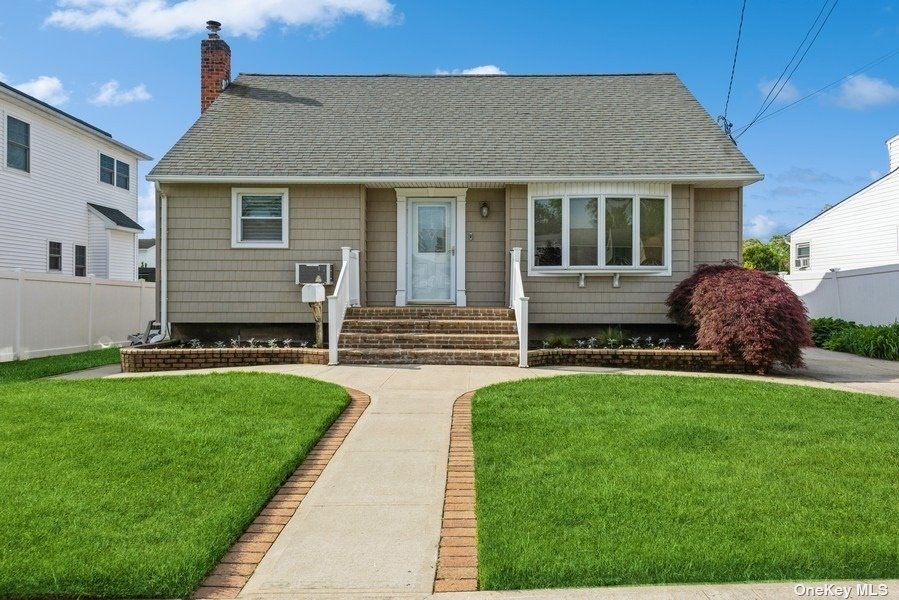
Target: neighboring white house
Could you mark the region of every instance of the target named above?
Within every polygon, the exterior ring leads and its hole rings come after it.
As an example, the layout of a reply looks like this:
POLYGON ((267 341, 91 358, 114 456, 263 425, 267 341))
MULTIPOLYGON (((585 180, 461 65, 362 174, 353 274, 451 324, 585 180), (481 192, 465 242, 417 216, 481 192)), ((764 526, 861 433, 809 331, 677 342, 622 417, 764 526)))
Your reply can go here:
POLYGON ((899 134, 886 142, 889 155, 889 173, 795 229, 789 234, 791 251, 790 275, 785 278, 806 303, 812 317, 833 316, 869 323, 891 323, 899 319, 899 209, 899 134))
POLYGON ((0 83, 0 270, 20 269, 29 272, 82 276, 92 274, 96 277, 129 281, 137 280, 138 235, 144 230, 136 221, 138 213, 138 162, 150 157, 112 138, 110 134, 7 85, 0 83))
POLYGON ((156 240, 153 238, 139 239, 139 248, 138 263, 141 268, 156 268, 156 240))

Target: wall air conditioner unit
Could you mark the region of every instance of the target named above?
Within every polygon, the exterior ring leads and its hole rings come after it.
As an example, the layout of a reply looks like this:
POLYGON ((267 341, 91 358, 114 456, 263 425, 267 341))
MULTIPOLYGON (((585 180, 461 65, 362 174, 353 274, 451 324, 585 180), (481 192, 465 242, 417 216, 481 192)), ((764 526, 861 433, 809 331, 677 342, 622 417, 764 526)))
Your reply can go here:
POLYGON ((333 265, 330 263, 296 263, 295 267, 296 279, 296 284, 305 284, 320 283, 326 285, 333 285, 333 265))
POLYGON ((810 259, 806 257, 807 258, 799 258, 795 259, 795 266, 800 269, 808 269, 810 265, 810 259))

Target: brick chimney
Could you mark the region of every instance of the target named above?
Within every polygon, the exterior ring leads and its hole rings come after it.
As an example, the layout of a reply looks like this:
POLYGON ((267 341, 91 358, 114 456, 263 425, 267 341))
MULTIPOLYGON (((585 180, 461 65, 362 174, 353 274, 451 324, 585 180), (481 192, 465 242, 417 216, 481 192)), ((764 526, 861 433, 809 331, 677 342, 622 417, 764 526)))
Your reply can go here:
POLYGON ((219 37, 221 23, 211 20, 207 22, 208 38, 201 41, 201 113, 205 112, 214 101, 230 82, 231 70, 231 50, 227 43, 219 37))

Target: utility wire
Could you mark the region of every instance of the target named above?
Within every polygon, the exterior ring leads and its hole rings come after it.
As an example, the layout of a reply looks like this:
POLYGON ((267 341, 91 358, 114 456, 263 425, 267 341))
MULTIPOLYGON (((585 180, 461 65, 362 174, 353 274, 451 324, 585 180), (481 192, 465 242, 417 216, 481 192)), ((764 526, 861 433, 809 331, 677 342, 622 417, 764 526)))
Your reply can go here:
MULTIPOLYGON (((895 56, 899 55, 899 48, 898 48, 884 55, 846 75, 784 106, 753 121, 760 123, 769 120, 778 114, 838 85, 851 78, 895 56)), ((743 135, 750 126, 746 125, 737 129, 735 133, 737 138, 743 135)))
POLYGON ((759 108, 751 120, 755 120, 763 113, 770 98, 797 57, 826 9, 827 5, 830 0, 824 0, 820 10, 800 43, 776 80, 772 84, 761 104, 759 108))
MULTIPOLYGON (((785 78, 783 78, 779 88, 775 91, 777 83, 769 91, 768 97, 763 101, 762 106, 750 122, 741 129, 740 136, 744 133, 763 117, 779 96, 793 75, 799 67, 812 47, 837 6, 839 0, 834 0, 823 20, 814 35, 785 78)), ((821 15, 829 0, 825 0, 824 5, 812 25, 793 57, 795 58, 808 36, 819 20, 821 15)), ((793 59, 791 59, 784 71, 790 68, 793 59)))
POLYGON ((735 72, 741 39, 747 0, 743 0, 738 29, 732 66, 724 110, 723 114, 720 118, 724 121, 726 129, 729 135, 730 126, 727 121, 727 117, 735 73, 735 72))

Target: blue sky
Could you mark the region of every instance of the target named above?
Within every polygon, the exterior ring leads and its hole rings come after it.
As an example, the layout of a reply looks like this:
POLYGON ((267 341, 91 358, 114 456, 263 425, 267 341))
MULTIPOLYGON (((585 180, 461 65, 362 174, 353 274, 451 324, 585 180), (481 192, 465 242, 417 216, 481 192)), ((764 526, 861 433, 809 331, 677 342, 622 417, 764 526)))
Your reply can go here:
MULTIPOLYGON (((591 2, 340 0, 24 0, 6 3, 0 15, 0 78, 57 105, 155 157, 161 157, 199 115, 198 48, 207 18, 223 21, 223 36, 232 47, 234 72, 303 73, 414 73, 457 72, 479 67, 514 74, 541 73, 677 72, 714 118, 723 110, 742 0, 591 2)), ((738 140, 741 148, 767 179, 745 190, 745 235, 766 237, 772 233, 785 232, 884 173, 888 167, 884 141, 899 132, 899 54, 754 127, 738 140)), ((818 89, 899 48, 899 1, 842 0, 771 111, 818 89)), ((824 0, 748 0, 729 116, 736 129, 747 123, 759 108, 768 86, 780 73, 821 8, 824 0)), ((141 222, 152 232, 152 202, 148 184, 141 182, 141 222)), ((141 164, 141 179, 152 165, 141 164)))

